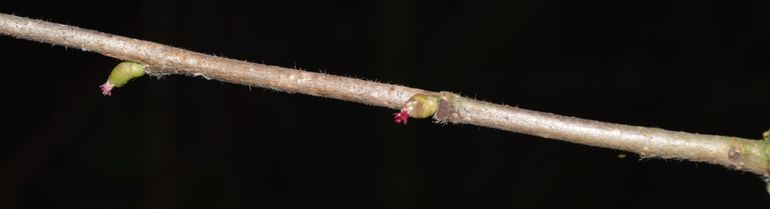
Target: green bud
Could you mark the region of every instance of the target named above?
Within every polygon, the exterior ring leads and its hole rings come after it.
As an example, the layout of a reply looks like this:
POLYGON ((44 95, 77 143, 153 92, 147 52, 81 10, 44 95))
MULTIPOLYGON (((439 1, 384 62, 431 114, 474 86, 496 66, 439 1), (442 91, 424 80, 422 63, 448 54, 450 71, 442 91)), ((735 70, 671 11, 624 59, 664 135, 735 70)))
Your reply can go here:
POLYGON ((144 65, 138 63, 130 62, 126 61, 118 64, 112 71, 109 76, 106 82, 100 86, 103 95, 107 96, 111 96, 111 90, 116 87, 120 87, 124 85, 132 79, 143 76, 145 73, 145 69, 144 65))
POLYGON ((145 69, 144 65, 138 63, 130 62, 122 62, 114 68, 109 76, 108 81, 115 87, 120 87, 124 85, 132 79, 143 76, 145 73, 145 69))
POLYGON ((414 118, 426 118, 432 116, 438 109, 439 98, 435 96, 431 96, 422 94, 416 94, 409 99, 406 104, 410 108, 409 115, 414 118))

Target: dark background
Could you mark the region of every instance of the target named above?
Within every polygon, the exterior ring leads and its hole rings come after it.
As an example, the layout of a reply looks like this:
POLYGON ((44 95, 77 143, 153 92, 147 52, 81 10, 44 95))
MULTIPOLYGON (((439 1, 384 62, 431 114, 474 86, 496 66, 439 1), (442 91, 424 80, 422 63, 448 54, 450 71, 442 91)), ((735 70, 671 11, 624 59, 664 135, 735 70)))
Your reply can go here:
MULTIPOLYGON (((126 209, 133 208, 518 208, 766 208, 770 199, 759 176, 711 165, 677 160, 642 159, 635 155, 619 158, 624 152, 591 147, 467 125, 437 125, 428 120, 411 120, 407 127, 393 123, 391 110, 323 98, 279 92, 181 76, 137 79, 105 98, 98 88, 118 60, 91 53, 2 36, 0 42, 2 139, 0 143, 0 208, 126 209)), ((116 5, 109 1, 60 1, 40 2, 2 1, 0 12, 52 21, 243 60, 380 81, 431 90, 446 90, 488 101, 583 118, 693 132, 755 138, 770 127, 770 43, 770 2, 766 1, 458 1, 381 0, 377 1, 224 1, 138 0, 116 5)))

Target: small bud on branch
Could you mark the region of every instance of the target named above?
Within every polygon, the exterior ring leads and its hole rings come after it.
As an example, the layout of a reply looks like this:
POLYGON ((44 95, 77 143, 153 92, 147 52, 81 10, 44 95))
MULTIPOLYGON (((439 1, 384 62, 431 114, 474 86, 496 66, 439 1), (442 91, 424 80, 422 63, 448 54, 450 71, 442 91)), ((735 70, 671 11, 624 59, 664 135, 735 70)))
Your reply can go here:
POLYGON ((438 110, 439 98, 435 96, 431 96, 423 94, 414 94, 410 99, 406 101, 404 105, 398 113, 394 113, 396 123, 402 123, 406 125, 409 117, 421 119, 422 118, 426 118, 432 116, 438 110))
POLYGON ((100 86, 103 95, 110 96, 112 88, 120 87, 124 85, 129 81, 135 78, 143 76, 145 73, 145 66, 141 64, 132 62, 125 61, 118 64, 111 72, 106 82, 100 86))

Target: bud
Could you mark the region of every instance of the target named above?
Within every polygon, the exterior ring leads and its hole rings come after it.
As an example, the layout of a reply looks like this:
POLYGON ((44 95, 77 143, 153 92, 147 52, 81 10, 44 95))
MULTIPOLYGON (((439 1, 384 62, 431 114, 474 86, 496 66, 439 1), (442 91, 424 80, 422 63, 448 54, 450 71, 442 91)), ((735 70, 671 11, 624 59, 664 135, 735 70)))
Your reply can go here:
POLYGON ((145 66, 141 64, 137 63, 131 62, 126 61, 118 64, 112 71, 109 76, 106 82, 100 86, 103 95, 107 96, 111 96, 111 90, 116 87, 120 87, 124 85, 132 79, 143 76, 145 73, 145 66))
POLYGON ((426 118, 432 116, 438 109, 439 98, 435 96, 426 95, 422 94, 416 94, 411 97, 405 104, 399 112, 394 114, 396 123, 400 123, 407 124, 408 119, 409 117, 416 118, 426 118))

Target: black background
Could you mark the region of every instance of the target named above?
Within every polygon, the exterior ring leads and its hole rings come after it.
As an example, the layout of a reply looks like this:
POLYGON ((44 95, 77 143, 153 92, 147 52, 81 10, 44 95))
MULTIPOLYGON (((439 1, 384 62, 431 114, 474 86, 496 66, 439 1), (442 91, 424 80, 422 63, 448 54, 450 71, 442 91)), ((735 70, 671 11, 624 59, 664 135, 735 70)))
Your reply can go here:
MULTIPOLYGON (((0 42, 2 138, 0 146, 0 208, 123 208, 663 208, 765 208, 770 201, 760 177, 712 165, 674 160, 619 158, 624 152, 463 125, 437 125, 428 120, 411 120, 408 126, 393 124, 391 110, 323 98, 279 92, 181 76, 137 79, 105 98, 98 88, 118 60, 91 53, 2 36, 0 42)), ((770 3, 766 1, 419 1, 397 0, 361 1, 221 1, 139 0, 122 3, 99 1, 1 2, 0 12, 53 21, 242 60, 380 81, 431 90, 446 90, 492 102, 590 119, 701 133, 757 138, 770 127, 770 43, 770 3)))

